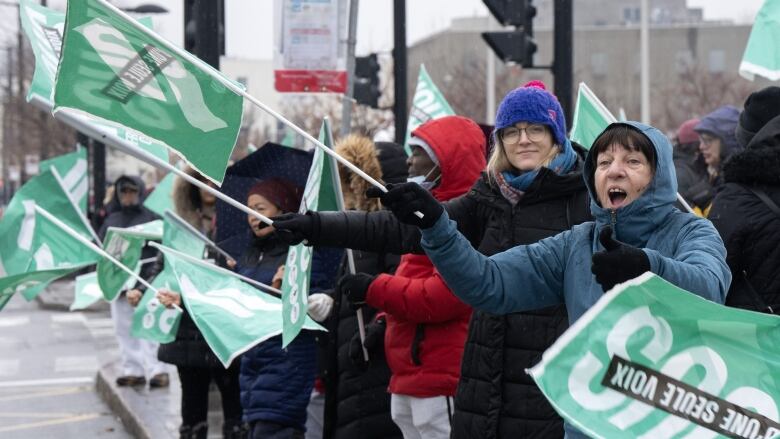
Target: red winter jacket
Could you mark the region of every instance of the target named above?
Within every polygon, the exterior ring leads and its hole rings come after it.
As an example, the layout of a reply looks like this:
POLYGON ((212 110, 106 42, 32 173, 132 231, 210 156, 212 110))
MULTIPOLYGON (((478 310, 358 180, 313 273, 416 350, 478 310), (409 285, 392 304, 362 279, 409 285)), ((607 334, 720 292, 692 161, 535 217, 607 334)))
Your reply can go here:
MULTIPOLYGON (((395 275, 381 274, 370 285, 366 299, 368 304, 386 313, 385 354, 392 373, 389 388, 391 393, 424 398, 443 395, 454 396, 459 378, 460 365, 472 309, 451 293, 426 255, 403 255, 395 275)), ((440 184, 431 192, 438 200, 445 201, 466 193, 486 166, 485 153, 485 137, 478 125, 469 119, 457 116, 449 116, 428 122, 411 133, 429 144, 439 159, 441 174, 440 184)))

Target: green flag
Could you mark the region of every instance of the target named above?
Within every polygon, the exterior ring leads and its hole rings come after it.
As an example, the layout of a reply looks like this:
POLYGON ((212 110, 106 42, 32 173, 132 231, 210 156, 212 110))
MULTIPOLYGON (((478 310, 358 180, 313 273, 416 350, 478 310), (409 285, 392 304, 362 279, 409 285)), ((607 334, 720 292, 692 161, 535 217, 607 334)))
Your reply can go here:
MULTIPOLYGON (((59 58, 61 51, 65 20, 65 14, 39 5, 29 0, 21 0, 20 5, 20 17, 24 31, 30 41, 36 61, 34 74, 27 97, 28 102, 36 98, 51 105, 59 58)), ((99 126, 103 129, 143 149, 164 161, 168 160, 167 148, 161 143, 116 123, 99 120, 93 117, 87 117, 88 122, 99 126)), ((147 16, 138 21, 151 29, 152 21, 147 16)), ((67 173, 58 168, 64 179, 67 173)))
POLYGON ((243 98, 224 85, 225 78, 216 70, 192 56, 182 56, 185 52, 176 50, 153 32, 138 27, 111 5, 102 0, 69 0, 62 50, 54 93, 55 112, 62 108, 71 108, 126 126, 165 144, 177 152, 201 172, 217 182, 221 182, 238 134, 242 118, 243 98))
MULTIPOLYGON (((138 270, 142 250, 147 240, 160 240, 162 236, 162 220, 157 220, 129 228, 119 228, 109 227, 104 240, 103 249, 110 255, 127 267, 138 270)), ((128 282, 134 282, 129 274, 107 259, 101 259, 97 266, 97 278, 105 300, 113 302, 128 282)))
POLYGON ((59 156, 40 162, 40 172, 44 172, 53 166, 61 177, 64 189, 70 193, 72 199, 84 215, 87 211, 88 191, 89 181, 87 171, 87 152, 86 148, 82 148, 77 151, 59 156))
POLYGON ((12 294, 2 295, 0 293, 0 311, 2 310, 11 299, 13 295, 12 294))
MULTIPOLYGON (((282 304, 279 299, 259 291, 234 276, 231 272, 167 248, 160 246, 165 258, 165 264, 173 269, 181 289, 183 302, 190 316, 219 360, 228 367, 235 357, 248 350, 257 344, 279 334, 282 330, 282 304)), ((313 330, 324 330, 302 312, 303 328, 313 330)))
MULTIPOLYGON (((191 233, 179 223, 185 221, 171 211, 166 211, 164 215, 164 226, 162 240, 163 245, 199 259, 202 258, 205 252, 205 242, 191 233)), ((179 286, 176 280, 175 275, 170 268, 166 265, 153 281, 152 285, 157 288, 166 288, 175 291, 179 291, 179 286)))
POLYGON ((769 438, 780 432, 778 421, 780 398, 780 319, 774 316, 725 307, 686 292, 650 272, 609 291, 544 353, 542 361, 530 370, 530 374, 559 413, 574 426, 594 438, 713 438, 718 437, 769 438))
POLYGON ((9 292, 12 287, 15 292, 21 292, 27 300, 32 300, 51 281, 97 262, 99 258, 98 254, 94 252, 59 226, 35 210, 34 217, 34 229, 32 241, 32 256, 24 273, 0 279, 3 291, 9 292))
POLYGON ((102 294, 97 279, 97 272, 92 272, 83 275, 77 276, 75 282, 74 300, 69 309, 71 311, 79 310, 87 308, 102 298, 102 294))
POLYGON ((611 113, 589 88, 585 83, 581 82, 579 85, 577 102, 575 107, 571 130, 569 136, 571 141, 577 142, 585 148, 590 149, 594 140, 610 123, 616 122, 616 118, 611 113))
POLYGON ((167 209, 173 209, 173 188, 176 177, 175 173, 169 173, 159 182, 151 193, 145 198, 143 205, 147 208, 162 217, 167 209))
MULTIPOLYGON (((304 322, 304 318, 307 313, 307 299, 310 285, 312 254, 313 250, 311 246, 299 244, 289 248, 282 285, 283 321, 283 347, 287 346, 299 333, 304 322)), ((336 189, 333 185, 336 167, 329 155, 325 154, 321 148, 315 150, 300 208, 301 213, 308 211, 333 211, 338 210, 337 200, 341 195, 336 193, 336 189)), ((329 122, 325 120, 321 128, 319 139, 323 144, 330 148, 333 144, 329 122)))
POLYGON ((28 181, 14 196, 8 206, 0 223, 0 276, 7 274, 11 275, 26 272, 34 254, 33 239, 36 233, 36 220, 35 205, 39 206, 50 212, 54 212, 59 219, 88 239, 92 239, 93 235, 91 230, 86 224, 86 220, 74 205, 51 169, 49 169, 28 181))
POLYGON ((454 115, 455 113, 428 74, 424 65, 421 64, 418 76, 418 81, 409 115, 405 140, 405 149, 408 155, 411 151, 408 142, 412 132, 418 127, 427 121, 450 115, 454 115))
POLYGON ((780 0, 766 0, 756 16, 751 32, 739 69, 739 74, 752 82, 757 74, 773 81, 780 80, 780 0))
POLYGON ((131 335, 135 337, 163 343, 170 343, 175 339, 183 312, 175 308, 167 308, 162 305, 156 297, 155 291, 147 290, 136 308, 133 315, 131 329, 131 335))

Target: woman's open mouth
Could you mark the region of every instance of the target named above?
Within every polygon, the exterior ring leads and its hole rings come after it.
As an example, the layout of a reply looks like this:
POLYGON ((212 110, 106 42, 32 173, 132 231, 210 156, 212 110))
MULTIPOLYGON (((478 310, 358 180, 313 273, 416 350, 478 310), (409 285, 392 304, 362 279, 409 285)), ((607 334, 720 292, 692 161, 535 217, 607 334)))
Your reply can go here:
POLYGON ((610 202, 611 206, 615 208, 621 207, 627 199, 627 192, 622 189, 618 188, 612 188, 608 190, 608 195, 610 202))

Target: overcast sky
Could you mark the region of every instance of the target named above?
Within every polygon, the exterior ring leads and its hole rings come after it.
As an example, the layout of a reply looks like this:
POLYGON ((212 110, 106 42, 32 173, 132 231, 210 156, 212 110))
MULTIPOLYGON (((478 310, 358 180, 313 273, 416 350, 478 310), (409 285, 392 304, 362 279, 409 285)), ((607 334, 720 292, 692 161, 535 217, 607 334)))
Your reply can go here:
MULTIPOLYGON (((273 0, 226 0, 227 56, 244 58, 271 59, 273 52, 273 0)), ((431 34, 447 28, 454 17, 484 16, 489 13, 481 0, 416 0, 407 2, 407 43, 411 44, 431 34)), ((392 25, 392 0, 362 0, 359 7, 357 55, 373 52, 386 52, 391 50, 393 42, 392 25)), ((750 23, 764 0, 688 0, 689 7, 703 7, 705 19, 732 19, 741 23, 750 23)), ((154 20, 159 32, 175 43, 182 45, 183 19, 183 0, 112 0, 115 5, 128 7, 144 3, 155 3, 167 7, 171 12, 154 20)), ((9 7, 0 7, 0 45, 12 44, 16 27, 16 16, 9 7)), ((65 0, 49 0, 49 6, 64 10, 65 0)), ((578 5, 584 4, 588 0, 576 0, 574 14, 578 5)))

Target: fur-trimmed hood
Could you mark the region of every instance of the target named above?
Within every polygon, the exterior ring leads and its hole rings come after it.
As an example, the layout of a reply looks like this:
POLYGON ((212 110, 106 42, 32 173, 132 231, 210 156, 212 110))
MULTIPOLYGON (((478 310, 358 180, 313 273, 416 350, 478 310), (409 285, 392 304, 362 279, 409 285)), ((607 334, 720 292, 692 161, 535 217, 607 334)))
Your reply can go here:
MULTIPOLYGON (((174 208, 175 212, 191 225, 199 230, 202 228, 200 208, 200 198, 199 189, 181 177, 177 176, 174 182, 172 193, 174 208)), ((199 173, 191 167, 186 167, 185 172, 189 175, 198 179, 199 173)))
MULTIPOLYGON (((350 162, 354 164, 376 180, 382 181, 382 172, 376 147, 370 139, 361 135, 351 134, 338 141, 335 147, 336 152, 350 162)), ((375 211, 380 209, 379 198, 366 198, 365 191, 372 186, 366 180, 339 164, 339 172, 344 198, 345 209, 353 209, 365 211, 375 211)))
POLYGON ((735 154, 724 164, 723 173, 725 182, 752 184, 760 184, 780 186, 780 116, 777 116, 766 124, 762 129, 757 132, 745 149, 735 154))

